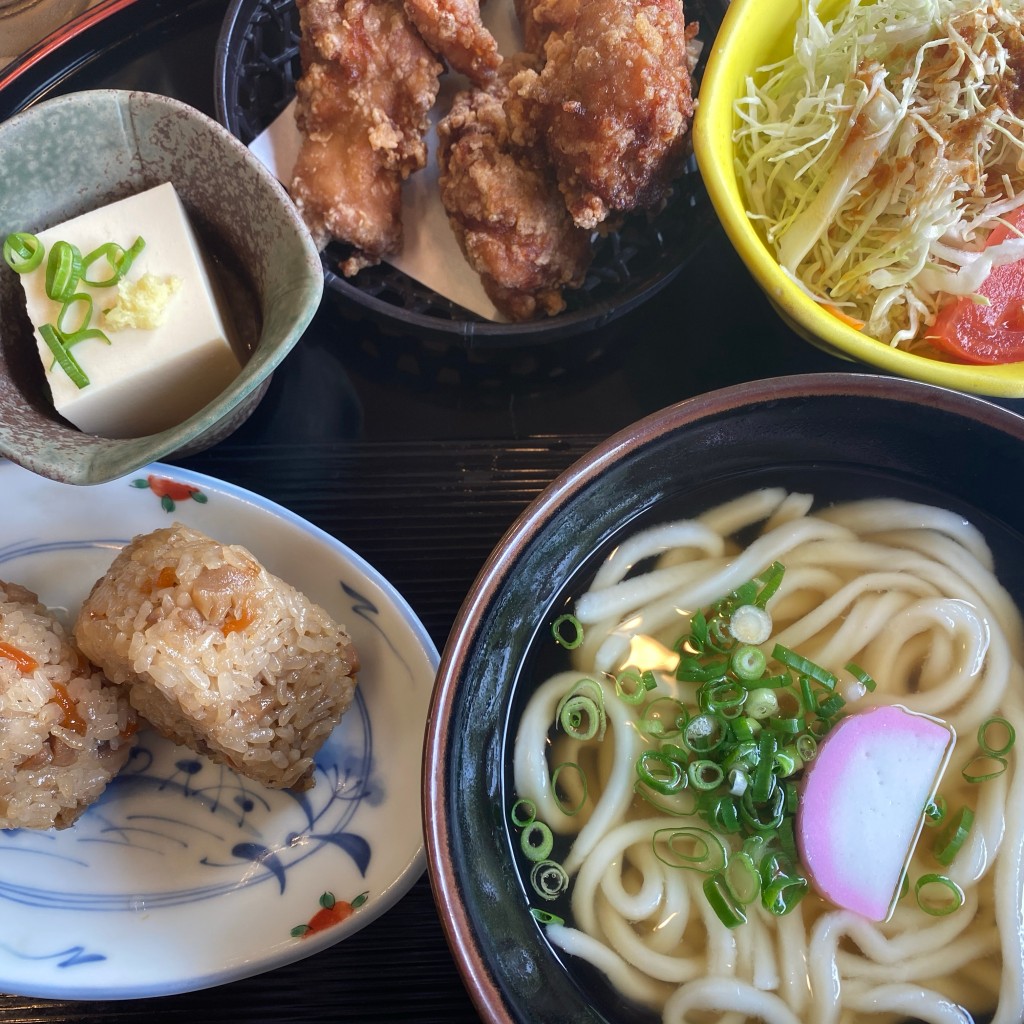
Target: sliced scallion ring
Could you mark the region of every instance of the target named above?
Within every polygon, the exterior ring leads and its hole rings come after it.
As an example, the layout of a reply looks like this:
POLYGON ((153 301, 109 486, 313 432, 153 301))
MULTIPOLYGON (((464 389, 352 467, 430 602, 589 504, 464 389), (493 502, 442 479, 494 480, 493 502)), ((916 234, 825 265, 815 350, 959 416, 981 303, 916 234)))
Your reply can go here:
POLYGON ((3 257, 12 270, 20 275, 29 273, 37 268, 42 262, 45 248, 35 235, 27 232, 14 232, 7 236, 3 245, 3 257))
POLYGON ((1005 757, 983 753, 976 756, 965 764, 961 773, 965 781, 972 784, 978 784, 996 778, 1004 773, 1009 765, 1005 757))
POLYGON ((915 896, 920 907, 924 912, 932 916, 945 916, 954 912, 962 906, 965 898, 963 890, 947 876, 935 873, 928 873, 919 877, 914 886, 915 896))
POLYGON ((86 255, 82 262, 82 278, 90 287, 101 288, 111 287, 116 284, 127 274, 135 259, 145 247, 145 241, 139 236, 128 250, 114 242, 104 243, 86 255), (99 260, 105 260, 110 269, 109 276, 101 279, 90 276, 89 272, 99 260))
POLYGON ((1012 724, 1003 717, 993 716, 981 723, 978 730, 978 745, 982 752, 992 757, 1002 757, 1009 753, 1015 743, 1015 730, 1012 724), (996 746, 998 739, 1002 740, 1001 744, 996 746))
POLYGON ((838 679, 833 673, 780 644, 776 644, 773 649, 772 658, 801 675, 805 675, 832 690, 834 689, 838 679))
POLYGON ((524 828, 520 835, 521 850, 528 860, 535 862, 543 861, 548 859, 553 848, 553 835, 550 828, 545 823, 535 819, 524 828))
POLYGON ((703 885, 705 896, 718 918, 727 928, 733 928, 745 923, 747 919, 738 899, 731 890, 725 877, 720 871, 706 878, 703 885))
POLYGON ((694 870, 708 875, 724 869, 728 859, 727 849, 721 838, 711 830, 693 826, 683 826, 676 828, 662 828, 655 831, 653 838, 655 856, 668 866, 694 870))
POLYGON ((533 918, 543 925, 564 925, 564 919, 559 916, 538 908, 531 908, 530 913, 533 918))
POLYGON ((587 775, 577 762, 563 762, 555 767, 551 775, 550 784, 553 796, 561 812, 571 817, 578 814, 586 802, 588 790, 587 775), (579 798, 575 804, 567 804, 563 798, 558 783, 562 773, 568 770, 575 773, 579 792, 579 798))
POLYGON ((580 646, 583 641, 583 628, 581 623, 574 615, 567 613, 557 617, 552 624, 552 633, 556 643, 568 650, 572 650, 580 646))
POLYGON ((87 387, 90 382, 88 377, 68 350, 60 335, 52 325, 44 324, 39 329, 40 335, 54 357, 57 363, 73 383, 80 389, 87 387))
POLYGON ((530 877, 531 886, 538 895, 547 900, 554 900, 568 888, 569 882, 568 875, 563 866, 554 860, 543 860, 535 863, 531 870, 530 877))
POLYGON ((664 750, 646 750, 638 758, 635 764, 635 769, 640 780, 649 788, 662 795, 670 795, 679 791, 686 787, 688 779, 686 767, 671 752, 664 750))
POLYGON ((93 308, 93 301, 91 296, 84 292, 76 292, 65 300, 56 319, 56 327, 58 331, 65 339, 72 335, 87 328, 92 316, 93 308), (76 311, 76 307, 84 307, 79 313, 77 326, 70 325, 67 321, 76 311))
POLYGON ((516 827, 521 828, 528 826, 536 819, 536 806, 533 801, 525 798, 519 798, 512 806, 510 813, 510 818, 512 822, 516 827))
POLYGON ((970 808, 965 806, 936 839, 932 847, 935 858, 943 865, 948 866, 952 862, 963 845, 973 824, 974 814, 970 808))
POLYGON ((54 301, 65 302, 75 293, 75 289, 82 275, 82 258, 80 250, 71 243, 62 240, 56 242, 51 248, 47 260, 45 276, 45 290, 48 297, 54 301))

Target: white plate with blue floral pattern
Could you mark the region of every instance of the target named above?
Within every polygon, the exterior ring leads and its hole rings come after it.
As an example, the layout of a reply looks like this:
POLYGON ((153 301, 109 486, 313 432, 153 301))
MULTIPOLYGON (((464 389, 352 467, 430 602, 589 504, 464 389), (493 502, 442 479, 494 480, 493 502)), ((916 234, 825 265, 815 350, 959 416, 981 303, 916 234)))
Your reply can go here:
POLYGON ((0 830, 0 991, 43 997, 98 999, 141 997, 199 989, 263 972, 311 955, 357 931, 397 903, 424 870, 420 801, 422 738, 439 653, 408 604, 376 570, 337 540, 288 511, 239 488, 168 466, 152 465, 129 477, 85 489, 53 482, 0 461, 0 577, 30 587, 67 624, 121 546, 135 535, 180 521, 224 542, 243 544, 270 570, 325 608, 350 631, 362 659, 356 699, 317 757, 314 788, 303 793, 269 790, 144 729, 132 758, 103 795, 69 830, 44 832, 0 830))

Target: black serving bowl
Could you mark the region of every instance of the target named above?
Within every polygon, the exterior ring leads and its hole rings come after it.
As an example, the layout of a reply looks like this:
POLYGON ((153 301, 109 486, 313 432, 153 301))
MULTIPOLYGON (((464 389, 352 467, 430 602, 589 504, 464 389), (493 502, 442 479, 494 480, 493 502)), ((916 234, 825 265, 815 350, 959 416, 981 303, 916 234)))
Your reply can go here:
MULTIPOLYGON (((546 376, 577 365, 616 338, 616 321, 669 284, 695 255, 717 219, 692 157, 664 209, 655 216, 637 215, 598 241, 594 263, 581 290, 566 293, 567 309, 556 316, 525 323, 495 323, 478 317, 384 262, 345 279, 336 268, 349 254, 349 248, 334 242, 322 252, 326 294, 345 316, 368 319, 399 342, 412 339, 423 350, 451 370, 450 349, 464 353, 464 376, 474 377, 473 366, 496 361, 515 374, 524 349, 558 349, 529 363, 546 376)), ((287 107, 295 92, 295 82, 301 72, 298 13, 292 0, 233 0, 225 17, 218 45, 214 87, 217 118, 247 145, 287 107)), ((687 0, 687 20, 699 22, 704 51, 694 74, 694 89, 699 92, 700 73, 726 6, 724 0, 687 0)), ((490 0, 503 5, 513 0, 490 0)))
POLYGON ((636 1009, 614 999, 599 999, 600 982, 583 991, 544 938, 530 911, 508 834, 507 811, 512 801, 508 766, 517 675, 538 632, 566 592, 625 525, 667 503, 697 511, 769 482, 843 497, 908 496, 958 510, 982 528, 991 542, 1003 585, 1024 605, 1024 568, 1021 499, 1024 476, 1024 419, 986 401, 921 383, 869 375, 821 374, 778 378, 737 386, 688 400, 651 415, 609 439, 559 477, 519 517, 488 560, 465 601, 443 653, 428 719, 423 802, 430 878, 450 944, 471 995, 485 1021, 533 1024, 637 1020, 636 1009))

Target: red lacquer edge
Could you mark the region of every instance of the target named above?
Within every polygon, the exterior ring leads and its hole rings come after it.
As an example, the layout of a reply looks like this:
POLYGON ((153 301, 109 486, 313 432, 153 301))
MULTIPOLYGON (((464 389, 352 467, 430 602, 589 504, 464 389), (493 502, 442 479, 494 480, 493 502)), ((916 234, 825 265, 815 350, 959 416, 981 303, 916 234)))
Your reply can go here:
POLYGON ((0 71, 0 92, 24 73, 77 35, 117 12, 132 6, 137 0, 102 0, 98 4, 63 25, 46 36, 0 71))

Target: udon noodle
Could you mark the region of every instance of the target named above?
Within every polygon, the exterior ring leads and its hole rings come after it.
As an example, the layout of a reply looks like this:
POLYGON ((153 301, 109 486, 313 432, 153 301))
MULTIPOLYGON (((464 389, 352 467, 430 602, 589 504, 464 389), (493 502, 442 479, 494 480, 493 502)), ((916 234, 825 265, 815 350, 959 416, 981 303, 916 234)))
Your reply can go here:
MULTIPOLYGON (((1011 750, 1004 773, 981 783, 967 783, 960 769, 978 753, 978 727, 995 715, 1024 731, 1024 636, 1020 612, 995 575, 992 554, 979 530, 954 513, 901 500, 865 500, 814 510, 811 496, 764 488, 691 519, 648 528, 624 541, 608 556, 572 609, 583 628, 584 641, 571 653, 572 667, 541 683, 527 703, 515 739, 514 782, 517 797, 531 801, 564 852, 571 912, 545 927, 551 944, 598 967, 622 994, 661 1013, 666 1024, 759 1020, 772 1024, 845 1024, 863 1020, 965 1022, 989 1013, 996 1024, 1020 1024, 1024 1017, 1024 777, 1011 750), (726 928, 705 898, 701 872, 673 867, 656 854, 652 836, 660 828, 679 828, 680 820, 637 796, 636 760, 650 740, 637 725, 642 708, 617 699, 612 679, 626 667, 653 671, 657 685, 645 699, 680 695, 674 645, 690 616, 777 561, 786 567, 782 585, 766 603, 774 626, 765 653, 777 642, 836 672, 849 711, 890 702, 944 720, 956 730, 957 743, 939 789, 950 808, 968 804, 976 815, 968 837, 944 872, 964 893, 961 907, 945 915, 929 916, 910 895, 899 900, 888 921, 877 923, 826 902, 812 891, 781 917, 752 902, 746 923, 726 928), (581 676, 597 680, 603 691, 608 720, 603 741, 572 739, 553 727, 557 705, 581 676), (568 800, 553 793, 552 770, 561 763, 576 764, 589 780, 577 813, 565 813, 568 800), (852 661, 875 680, 873 692, 843 667, 852 661)), ((925 828, 906 871, 909 881, 937 870, 925 828)))

